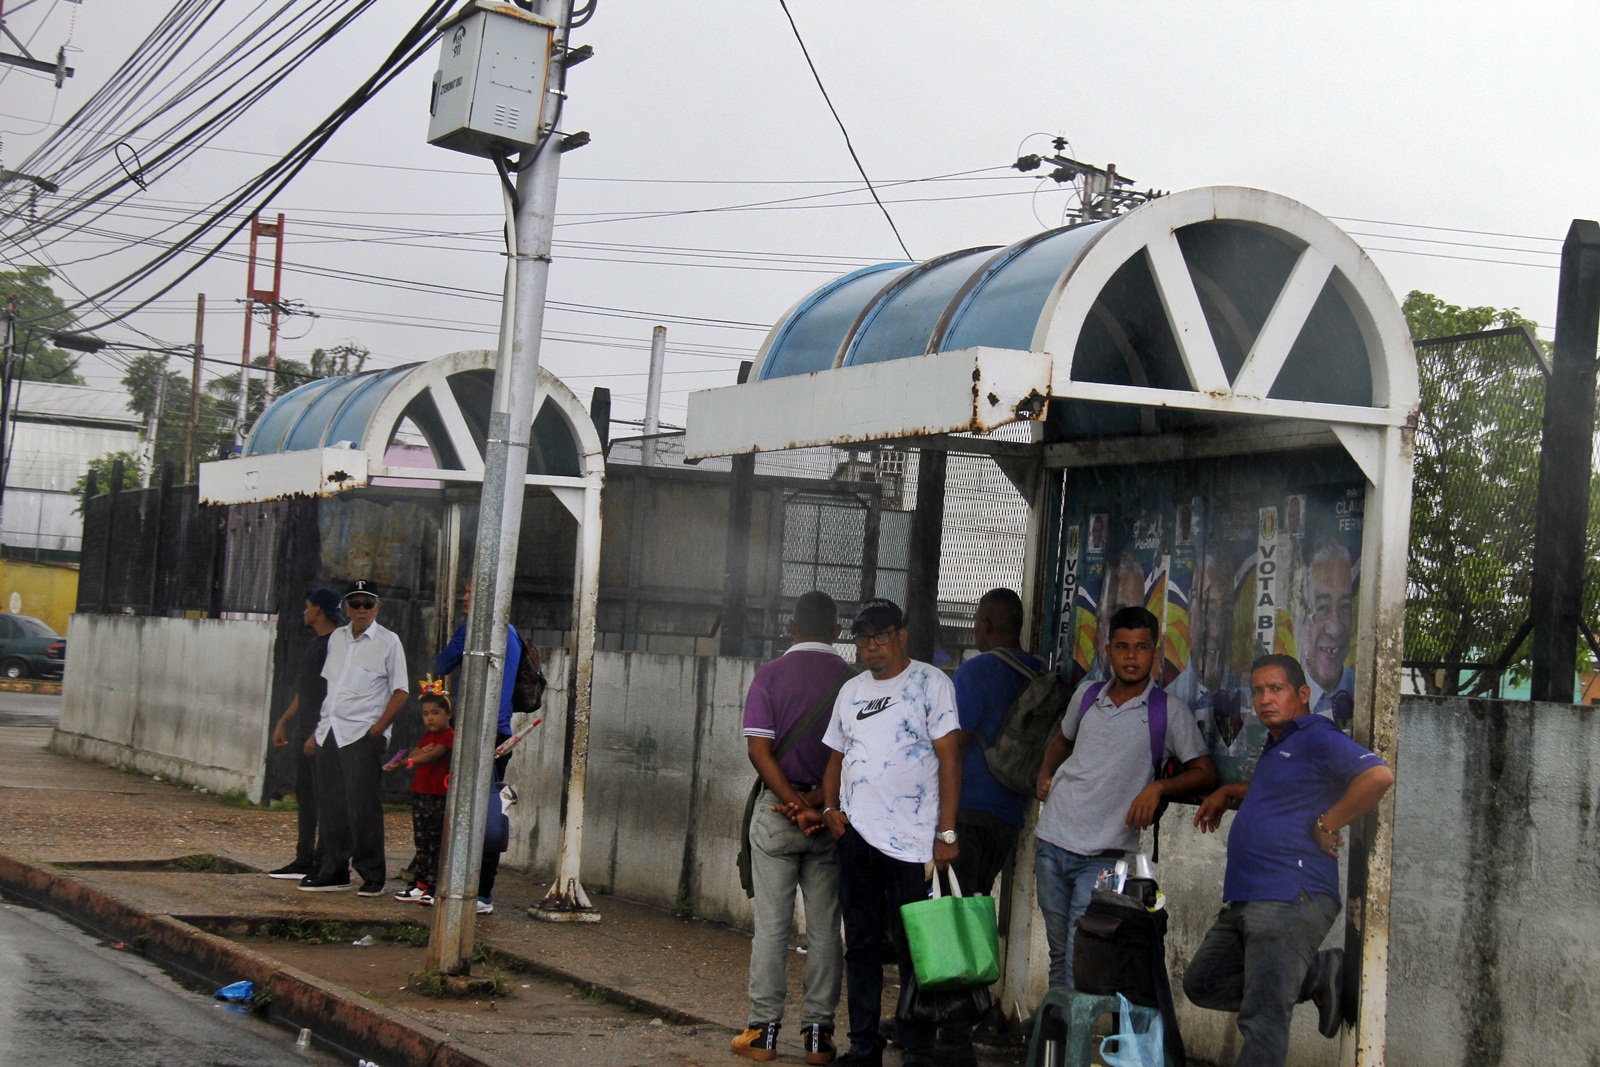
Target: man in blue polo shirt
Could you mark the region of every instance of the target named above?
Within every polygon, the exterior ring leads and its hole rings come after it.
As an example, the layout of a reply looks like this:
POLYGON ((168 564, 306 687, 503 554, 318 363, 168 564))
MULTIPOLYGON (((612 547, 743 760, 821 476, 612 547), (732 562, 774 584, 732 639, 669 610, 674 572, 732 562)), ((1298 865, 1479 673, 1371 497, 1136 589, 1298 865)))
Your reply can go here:
POLYGON ((1237 1067, 1280 1067, 1287 1057, 1292 1010, 1297 1002, 1316 1001, 1321 1034, 1332 1038, 1344 1020, 1340 1002, 1342 949, 1317 950, 1341 909, 1337 859, 1343 829, 1370 811, 1394 783, 1393 773, 1380 758, 1341 733, 1332 719, 1312 714, 1309 685, 1299 661, 1282 654, 1258 658, 1252 666, 1251 689, 1256 715, 1269 734, 1251 783, 1226 785, 1212 793, 1197 810, 1194 823, 1205 833, 1218 830, 1224 810, 1239 808, 1229 834, 1223 909, 1184 973, 1184 993, 1198 1006, 1237 1013, 1242 1042, 1237 1067))

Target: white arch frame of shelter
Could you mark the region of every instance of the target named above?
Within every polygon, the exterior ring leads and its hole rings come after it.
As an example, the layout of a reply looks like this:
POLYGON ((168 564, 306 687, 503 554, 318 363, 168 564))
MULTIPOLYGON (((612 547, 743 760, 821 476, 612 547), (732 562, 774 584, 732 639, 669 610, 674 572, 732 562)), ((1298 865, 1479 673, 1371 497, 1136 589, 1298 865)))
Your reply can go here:
MULTIPOLYGON (((1359 612, 1363 621, 1357 647, 1357 691, 1367 697, 1355 711, 1358 736, 1394 766, 1397 751, 1399 690, 1411 500, 1413 438, 1419 402, 1419 382, 1408 329, 1390 288, 1364 251, 1329 220, 1295 201, 1260 190, 1216 186, 1188 191, 1152 202, 1100 231, 1057 281, 1036 328, 1031 350, 1052 355, 1049 395, 1053 398, 1222 412, 1325 423, 1367 477, 1359 612), (1204 313, 1198 288, 1175 235, 1181 227, 1213 220, 1250 224, 1275 233, 1301 250, 1239 370, 1230 382, 1204 313), (1189 391, 1085 381, 1073 377, 1073 358, 1084 325, 1113 275, 1130 259, 1145 256, 1188 378, 1189 391), (1330 283, 1345 300, 1361 332, 1371 366, 1372 406, 1273 399, 1270 394, 1320 295, 1330 283)), ((1359 929, 1362 943, 1361 1008, 1354 1042, 1345 1042, 1342 1063, 1382 1064, 1387 1011, 1388 937, 1395 797, 1389 792, 1366 833, 1351 843, 1368 851, 1366 886, 1352 886, 1345 919, 1359 929)))
MULTIPOLYGON (((573 756, 566 786, 566 813, 555 877, 539 910, 542 917, 576 916, 593 911, 580 879, 601 543, 601 498, 604 482, 604 448, 587 410, 565 383, 540 365, 533 409, 536 418, 547 400, 555 406, 577 446, 580 474, 575 476, 528 474, 525 484, 549 490, 578 521, 573 621, 577 645, 569 681, 575 696, 571 744, 573 756)), ((485 461, 448 380, 455 374, 495 370, 497 355, 493 350, 467 350, 440 357, 419 366, 392 389, 373 411, 359 447, 369 456, 369 475, 429 479, 482 485, 485 461), (409 404, 425 393, 432 402, 464 470, 389 466, 382 460, 409 404)))

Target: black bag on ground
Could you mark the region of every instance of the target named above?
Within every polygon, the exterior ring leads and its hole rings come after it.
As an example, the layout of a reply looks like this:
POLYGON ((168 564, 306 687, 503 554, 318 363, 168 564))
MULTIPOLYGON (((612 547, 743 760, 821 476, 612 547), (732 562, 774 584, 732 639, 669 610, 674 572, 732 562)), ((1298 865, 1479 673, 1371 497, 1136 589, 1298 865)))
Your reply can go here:
POLYGON ((901 989, 895 1015, 897 1022, 933 1028, 952 1026, 972 1026, 983 1020, 992 1009, 992 998, 989 987, 984 985, 934 991, 923 991, 913 975, 901 989))
POLYGON ((1167 910, 1147 910, 1140 901, 1120 893, 1095 889, 1086 912, 1078 919, 1073 951, 1073 980, 1078 991, 1100 995, 1123 994, 1131 1003, 1159 1009, 1163 1018, 1167 1061, 1176 1067, 1186 1067, 1186 1053, 1177 1019, 1166 965, 1164 941, 1168 923, 1167 910))
POLYGON ((1125 895, 1096 889, 1085 913, 1078 919, 1073 951, 1073 976, 1077 990, 1098 995, 1124 994, 1132 1003, 1148 1007, 1158 1007, 1158 984, 1165 984, 1164 941, 1167 925, 1166 910, 1148 911, 1137 901, 1125 895))

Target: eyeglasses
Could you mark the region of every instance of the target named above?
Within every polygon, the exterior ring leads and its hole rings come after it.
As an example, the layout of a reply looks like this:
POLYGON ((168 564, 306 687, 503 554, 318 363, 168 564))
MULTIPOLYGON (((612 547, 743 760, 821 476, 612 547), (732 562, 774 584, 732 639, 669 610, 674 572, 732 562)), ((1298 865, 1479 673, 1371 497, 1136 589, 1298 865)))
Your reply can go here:
POLYGON ((350 599, 345 602, 348 609, 361 611, 372 610, 378 605, 376 599, 366 599, 350 599))
POLYGON ((892 629, 873 634, 860 634, 853 636, 854 643, 859 647, 885 647, 892 639, 896 631, 892 629))

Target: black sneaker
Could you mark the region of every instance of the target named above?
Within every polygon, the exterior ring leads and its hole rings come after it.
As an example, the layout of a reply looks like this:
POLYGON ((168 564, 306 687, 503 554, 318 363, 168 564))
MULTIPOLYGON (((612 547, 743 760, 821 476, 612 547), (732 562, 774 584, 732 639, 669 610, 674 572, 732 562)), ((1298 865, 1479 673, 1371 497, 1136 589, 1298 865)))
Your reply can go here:
POLYGON ((1330 949, 1319 952, 1315 961, 1316 977, 1311 998, 1318 1010, 1318 1029, 1320 1034, 1326 1038, 1336 1037, 1344 1022, 1342 1010, 1342 981, 1343 949, 1330 949))
POLYGON ((301 864, 293 861, 292 863, 268 872, 269 878, 284 880, 300 880, 315 873, 314 869, 308 864, 301 864))
POLYGON ((363 882, 357 891, 357 895, 363 897, 377 897, 383 895, 385 890, 385 881, 381 880, 368 880, 363 882))
POLYGON ((337 892, 350 890, 352 886, 348 874, 341 877, 322 878, 316 875, 311 875, 303 878, 297 887, 300 891, 317 892, 337 892))
POLYGON ((731 1051, 736 1055, 760 1062, 766 1062, 777 1058, 776 1046, 777 1036, 780 1026, 778 1022, 750 1023, 746 1030, 734 1038, 731 1051))
POLYGON ((806 1063, 815 1067, 823 1067, 834 1062, 836 1058, 836 1050, 833 1039, 833 1030, 821 1024, 811 1024, 804 1027, 803 1043, 806 1054, 806 1063))

